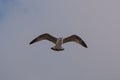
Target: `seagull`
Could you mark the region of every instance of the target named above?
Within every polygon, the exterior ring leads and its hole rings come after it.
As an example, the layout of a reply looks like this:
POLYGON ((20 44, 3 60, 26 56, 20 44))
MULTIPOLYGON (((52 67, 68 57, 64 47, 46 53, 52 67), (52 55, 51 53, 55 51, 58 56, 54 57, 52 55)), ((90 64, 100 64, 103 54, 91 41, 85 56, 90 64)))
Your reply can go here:
POLYGON ((34 43, 42 40, 46 40, 50 41, 55 44, 55 46, 50 48, 55 51, 61 51, 65 49, 63 47, 62 49, 62 44, 73 41, 74 42, 75 42, 81 45, 86 48, 88 48, 86 44, 80 37, 76 35, 72 35, 68 37, 64 38, 61 37, 57 38, 47 33, 43 33, 45 34, 40 35, 34 39, 29 43, 30 45, 34 43))

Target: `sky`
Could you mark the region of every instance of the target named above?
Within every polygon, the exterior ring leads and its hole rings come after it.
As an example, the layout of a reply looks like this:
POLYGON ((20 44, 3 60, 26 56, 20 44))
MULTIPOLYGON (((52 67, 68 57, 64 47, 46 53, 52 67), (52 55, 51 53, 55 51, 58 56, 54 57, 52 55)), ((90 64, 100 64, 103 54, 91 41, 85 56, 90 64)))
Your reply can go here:
POLYGON ((119 64, 120 58, 120 36, 119 38, 120 30, 120 12, 119 5, 120 1, 116 0, 0 0, 0 38, 1 36, 0 45, 0 80, 120 80, 120 62, 119 64), (48 33, 54 36, 59 37, 66 37, 74 34, 79 36, 85 41, 89 48, 85 48, 80 45, 73 42, 63 44, 64 51, 57 52, 49 49, 55 45, 48 41, 44 40, 39 42, 32 45, 28 45, 30 41, 39 35, 44 33, 48 33))

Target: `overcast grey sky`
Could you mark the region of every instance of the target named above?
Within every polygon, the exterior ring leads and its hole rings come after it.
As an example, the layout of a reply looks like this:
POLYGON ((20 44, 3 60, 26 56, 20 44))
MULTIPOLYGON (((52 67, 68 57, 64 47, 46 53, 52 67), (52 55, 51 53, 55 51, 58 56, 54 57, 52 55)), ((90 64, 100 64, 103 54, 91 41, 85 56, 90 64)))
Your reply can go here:
POLYGON ((0 39, 1 37, 0 44, 0 80, 120 80, 120 36, 119 38, 120 32, 120 9, 119 0, 0 0, 0 39), (87 49, 73 42, 64 44, 63 46, 66 50, 59 52, 52 51, 50 48, 55 45, 50 42, 46 41, 42 41, 32 45, 28 45, 30 41, 39 35, 45 33, 49 33, 57 37, 65 37, 74 34, 78 35, 87 43, 88 47, 87 49))

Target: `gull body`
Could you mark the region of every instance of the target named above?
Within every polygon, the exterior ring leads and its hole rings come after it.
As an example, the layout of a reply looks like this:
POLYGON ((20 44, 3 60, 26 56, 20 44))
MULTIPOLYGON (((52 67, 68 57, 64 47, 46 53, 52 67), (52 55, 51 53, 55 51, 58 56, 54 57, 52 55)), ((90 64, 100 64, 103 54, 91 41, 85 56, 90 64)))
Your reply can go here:
POLYGON ((57 51, 61 51, 65 49, 63 47, 62 49, 63 39, 61 38, 62 37, 58 38, 57 39, 55 46, 50 49, 57 51))
POLYGON ((72 35, 66 38, 62 38, 62 37, 57 38, 47 33, 46 33, 44 34, 43 34, 39 36, 32 40, 29 44, 33 44, 33 43, 43 40, 47 40, 52 42, 56 45, 53 47, 51 47, 51 49, 57 51, 61 51, 65 49, 63 47, 62 49, 62 44, 73 41, 74 42, 81 44, 83 47, 87 48, 87 46, 85 42, 79 37, 76 35, 72 35))

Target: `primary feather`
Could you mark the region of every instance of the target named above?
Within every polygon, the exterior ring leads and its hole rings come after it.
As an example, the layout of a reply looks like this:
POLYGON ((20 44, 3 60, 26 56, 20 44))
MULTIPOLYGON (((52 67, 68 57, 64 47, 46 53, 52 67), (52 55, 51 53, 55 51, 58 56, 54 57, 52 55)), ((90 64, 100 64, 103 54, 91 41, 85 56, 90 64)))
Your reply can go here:
POLYGON ((56 43, 57 39, 57 38, 54 37, 47 33, 40 35, 31 41, 29 44, 32 44, 39 41, 44 40, 48 40, 54 43, 56 43))
POLYGON ((63 39, 63 43, 67 43, 68 42, 73 41, 82 45, 82 46, 87 48, 87 46, 85 42, 78 36, 77 35, 73 35, 71 36, 70 36, 66 38, 63 39))

